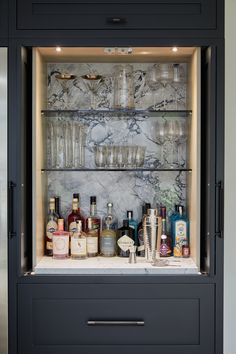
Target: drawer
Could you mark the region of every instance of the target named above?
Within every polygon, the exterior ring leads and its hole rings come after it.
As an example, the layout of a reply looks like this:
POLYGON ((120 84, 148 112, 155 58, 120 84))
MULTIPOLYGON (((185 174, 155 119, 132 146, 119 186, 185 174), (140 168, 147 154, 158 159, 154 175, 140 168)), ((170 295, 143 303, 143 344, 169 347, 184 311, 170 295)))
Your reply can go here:
POLYGON ((118 353, 118 346, 124 347, 124 354, 133 348, 130 353, 139 353, 143 345, 154 349, 149 353, 156 353, 156 348, 161 348, 162 354, 169 353, 178 354, 205 353, 209 354, 213 353, 214 323, 214 287, 210 285, 125 285, 118 284, 109 285, 51 285, 27 284, 19 286, 18 318, 19 322, 19 353, 41 353, 40 348, 44 349, 44 353, 56 353, 58 348, 64 348, 64 353, 74 353, 75 347, 79 350, 75 353, 84 353, 82 348, 87 348, 86 354, 93 353, 94 348, 101 346, 105 354, 110 347, 116 348, 111 352, 118 353))
POLYGON ((136 0, 131 0, 127 1, 123 0, 98 1, 94 0, 72 0, 68 2, 64 0, 17 0, 17 30, 75 30, 88 29, 92 30, 105 29, 158 29, 162 30, 181 29, 187 29, 191 30, 198 29, 216 29, 217 24, 216 7, 216 0, 174 0, 166 1, 150 0, 147 2, 136 0))

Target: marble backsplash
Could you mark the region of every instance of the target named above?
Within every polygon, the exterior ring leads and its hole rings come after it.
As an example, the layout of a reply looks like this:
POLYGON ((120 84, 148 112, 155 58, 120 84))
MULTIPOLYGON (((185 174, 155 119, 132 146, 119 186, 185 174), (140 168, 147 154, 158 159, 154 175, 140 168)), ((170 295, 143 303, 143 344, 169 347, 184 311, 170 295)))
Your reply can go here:
MULTIPOLYGON (((72 194, 79 191, 81 198, 81 208, 86 215, 89 210, 89 196, 97 195, 98 212, 102 216, 106 210, 107 201, 113 202, 118 219, 123 220, 126 216, 126 210, 133 210, 135 219, 141 219, 141 205, 146 202, 150 202, 153 207, 161 204, 167 206, 169 215, 173 210, 175 204, 186 204, 186 172, 168 171, 170 172, 120 171, 95 172, 89 171, 69 172, 65 171, 55 172, 47 172, 48 186, 48 197, 55 195, 61 196, 61 208, 63 216, 67 216, 71 208, 72 194)), ((173 118, 168 118, 165 114, 158 118, 153 113, 151 117, 142 112, 135 114, 114 115, 101 112, 97 114, 86 112, 82 114, 77 112, 70 113, 59 112, 50 114, 50 119, 61 121, 71 119, 78 120, 87 127, 87 134, 85 154, 85 165, 89 168, 94 168, 94 147, 98 144, 105 144, 128 145, 133 144, 146 146, 145 168, 156 168, 161 167, 161 146, 158 141, 157 134, 157 124, 173 118)), ((48 68, 48 86, 47 109, 54 110, 70 109, 72 110, 81 109, 87 110, 91 108, 91 95, 86 87, 81 76, 90 73, 102 74, 105 80, 95 95, 96 109, 101 110, 113 108, 113 92, 112 73, 115 64, 77 63, 67 64, 49 63, 48 68), (68 80, 66 89, 55 77, 60 73, 70 73, 77 77, 73 80, 68 80)), ((156 110, 162 110, 164 106, 168 110, 185 110, 187 103, 187 86, 184 84, 176 86, 169 83, 165 89, 165 97, 163 101, 163 90, 158 90, 155 94, 156 110)), ((135 99, 135 109, 143 110, 153 108, 153 95, 145 80, 146 71, 151 64, 133 63, 134 73, 135 99)), ((185 142, 181 150, 181 166, 186 168, 186 159, 187 151, 185 142)), ((187 71, 187 64, 182 64, 185 74, 187 71)), ((187 119, 176 116, 176 120, 187 119)))

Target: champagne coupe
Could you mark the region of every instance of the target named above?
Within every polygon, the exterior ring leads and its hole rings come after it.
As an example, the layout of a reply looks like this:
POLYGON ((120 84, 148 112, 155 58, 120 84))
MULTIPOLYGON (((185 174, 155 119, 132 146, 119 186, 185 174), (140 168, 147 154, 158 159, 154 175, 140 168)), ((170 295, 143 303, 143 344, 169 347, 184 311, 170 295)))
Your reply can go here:
POLYGON ((64 101, 64 105, 63 108, 65 109, 69 109, 69 83, 76 78, 76 75, 72 75, 67 73, 60 73, 62 74, 58 74, 55 76, 58 81, 60 84, 62 88, 62 94, 63 92, 62 98, 64 95, 63 103, 64 101))
POLYGON ((96 105, 96 97, 99 89, 100 89, 104 82, 104 79, 102 75, 94 74, 85 74, 87 75, 83 75, 82 78, 84 82, 85 86, 89 91, 91 95, 91 108, 95 110, 97 108, 96 105))
POLYGON ((160 87, 161 83, 160 82, 160 72, 159 65, 157 64, 152 65, 147 71, 146 76, 146 83, 150 89, 152 93, 153 97, 153 110, 157 109, 156 108, 156 92, 160 87))
POLYGON ((175 109, 178 110, 179 108, 179 102, 181 98, 179 91, 180 87, 184 85, 186 81, 185 78, 185 74, 183 66, 179 64, 173 64, 173 84, 175 91, 175 109))

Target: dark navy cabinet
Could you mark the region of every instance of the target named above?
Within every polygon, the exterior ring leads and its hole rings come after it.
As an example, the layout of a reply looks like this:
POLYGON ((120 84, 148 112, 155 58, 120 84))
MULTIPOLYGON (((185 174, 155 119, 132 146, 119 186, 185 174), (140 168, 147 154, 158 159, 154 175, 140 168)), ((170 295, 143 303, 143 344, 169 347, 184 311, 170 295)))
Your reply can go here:
POLYGON ((194 353, 201 354, 214 354, 214 328, 215 290, 213 284, 148 284, 141 286, 137 284, 128 285, 122 284, 80 284, 40 284, 20 284, 18 288, 19 305, 18 310, 18 324, 19 354, 58 353, 118 353, 141 353, 188 354, 194 353))
POLYGON ((0 37, 6 36, 9 23, 9 151, 8 178, 14 182, 14 193, 10 195, 12 212, 9 221, 9 231, 14 231, 9 239, 9 354, 119 354, 223 354, 223 214, 222 203, 224 175, 224 158, 223 154, 224 138, 224 0, 171 0, 167 1, 119 0, 83 0, 9 0, 9 18, 5 16, 8 5, 5 1, 0 1, 0 37), (155 47, 168 46, 201 47, 202 80, 201 84, 202 98, 201 115, 206 123, 202 125, 202 134, 201 199, 201 274, 174 276, 142 275, 128 276, 116 275, 112 276, 50 275, 39 276, 32 273, 32 113, 32 47, 55 47, 57 44, 66 47, 126 46, 155 47))

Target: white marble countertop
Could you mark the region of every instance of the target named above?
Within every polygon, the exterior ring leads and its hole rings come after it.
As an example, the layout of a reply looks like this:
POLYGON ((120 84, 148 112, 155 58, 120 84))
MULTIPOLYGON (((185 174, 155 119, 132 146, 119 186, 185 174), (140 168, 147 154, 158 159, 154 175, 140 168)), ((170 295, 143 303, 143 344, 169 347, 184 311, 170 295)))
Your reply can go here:
POLYGON ((187 275, 196 274, 200 274, 196 265, 191 258, 179 258, 177 259, 173 257, 168 258, 168 266, 153 266, 145 261, 145 259, 141 257, 137 257, 137 264, 128 264, 128 258, 114 257, 109 258, 101 257, 95 257, 82 260, 64 259, 66 260, 57 260, 50 257, 43 257, 35 268, 35 274, 78 274, 82 275, 86 274, 90 275, 105 274, 115 275, 120 274, 135 274, 133 275, 141 274, 169 274, 178 275, 189 274, 187 275))

